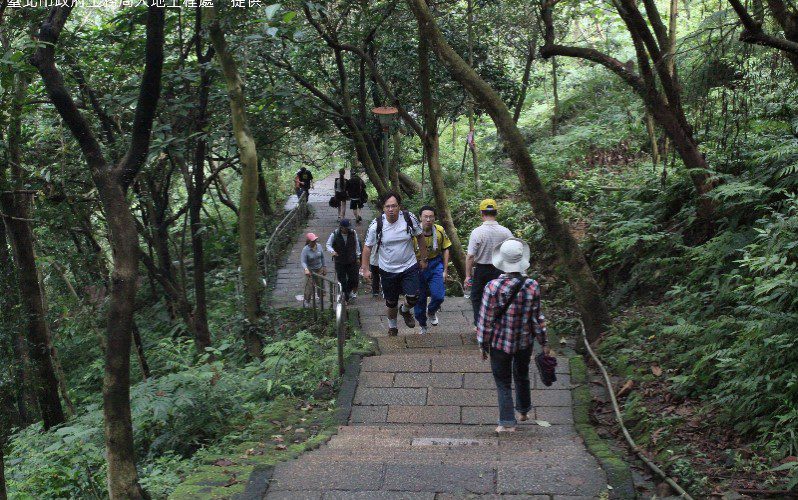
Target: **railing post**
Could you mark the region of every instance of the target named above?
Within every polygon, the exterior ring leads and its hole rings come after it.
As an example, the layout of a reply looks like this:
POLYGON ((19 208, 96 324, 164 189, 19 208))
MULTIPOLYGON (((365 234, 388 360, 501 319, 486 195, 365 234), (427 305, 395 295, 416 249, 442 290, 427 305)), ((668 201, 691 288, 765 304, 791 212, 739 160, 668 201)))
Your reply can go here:
POLYGON ((311 279, 312 299, 313 313, 314 321, 317 321, 317 313, 316 294, 316 290, 315 277, 312 271, 309 277, 310 281, 311 279))
MULTIPOLYGON (((320 311, 323 315, 325 307, 324 306, 324 291, 325 286, 323 277, 319 279, 320 283, 320 286, 318 286, 318 290, 320 298, 320 311)), ((316 283, 314 280, 314 293, 316 290, 316 283)))

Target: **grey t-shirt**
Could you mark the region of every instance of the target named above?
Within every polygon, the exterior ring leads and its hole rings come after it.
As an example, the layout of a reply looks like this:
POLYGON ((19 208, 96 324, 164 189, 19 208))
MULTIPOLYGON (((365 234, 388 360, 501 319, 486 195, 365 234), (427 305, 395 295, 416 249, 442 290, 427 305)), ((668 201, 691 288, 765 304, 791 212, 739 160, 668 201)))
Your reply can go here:
POLYGON ((315 250, 312 250, 308 244, 304 246, 301 253, 301 262, 304 269, 308 269, 315 272, 325 266, 323 251, 321 245, 317 242, 315 250))
MULTIPOLYGON (((396 273, 404 271, 417 263, 412 236, 422 235, 423 229, 414 214, 410 213, 412 227, 409 234, 407 230, 407 224, 401 212, 396 222, 390 224, 384 214, 379 215, 383 218, 382 235, 379 251, 378 264, 380 269, 385 272, 396 273)), ((365 245, 376 249, 377 237, 377 218, 369 226, 365 240, 365 245)))
POLYGON ((483 224, 475 228, 472 232, 469 239, 467 254, 476 256, 474 260, 475 264, 492 264, 492 257, 494 248, 500 243, 513 236, 510 230, 494 221, 484 221, 483 224))

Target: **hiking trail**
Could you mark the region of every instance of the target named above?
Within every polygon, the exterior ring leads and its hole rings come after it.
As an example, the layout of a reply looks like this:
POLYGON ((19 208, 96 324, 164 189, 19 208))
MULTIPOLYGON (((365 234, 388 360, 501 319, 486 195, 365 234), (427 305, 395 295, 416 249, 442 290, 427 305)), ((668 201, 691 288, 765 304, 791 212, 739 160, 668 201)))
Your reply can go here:
MULTIPOLYGON (((385 302, 371 297, 370 285, 361 283, 359 295, 348 307, 358 310, 361 330, 376 341, 380 354, 363 359, 348 421, 328 443, 289 462, 275 465, 265 499, 448 499, 477 497, 527 498, 555 500, 596 498, 608 491, 605 471, 588 451, 574 426, 568 358, 558 357, 558 381, 548 389, 543 387, 535 368, 531 366, 533 411, 528 422, 519 422, 518 432, 498 435, 494 431, 498 417, 497 396, 488 361, 482 361, 472 329, 470 302, 465 298, 447 297, 438 316, 441 323, 424 336, 406 327, 399 317, 399 337, 388 337, 385 302), (550 426, 539 426, 535 420, 547 422, 550 426)), ((299 255, 305 240, 302 232, 278 274, 273 301, 276 307, 301 307, 303 279, 299 255)), ((309 200, 314 210, 305 230, 317 233, 322 244, 337 226, 337 211, 326 204, 332 195, 334 174, 316 183, 309 200)), ((366 207, 361 225, 353 225, 362 236, 374 214, 366 207)), ((328 261, 328 271, 334 274, 334 266, 328 261)), ((286 206, 297 202, 293 196, 286 206)))

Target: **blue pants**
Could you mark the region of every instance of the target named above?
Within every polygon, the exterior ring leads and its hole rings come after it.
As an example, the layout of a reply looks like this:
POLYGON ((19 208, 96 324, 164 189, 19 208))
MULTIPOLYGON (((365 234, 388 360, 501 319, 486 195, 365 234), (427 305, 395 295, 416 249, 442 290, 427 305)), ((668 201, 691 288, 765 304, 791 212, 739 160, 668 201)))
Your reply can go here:
POLYGON ((429 261, 428 266, 422 271, 420 288, 419 299, 414 308, 414 313, 419 325, 423 327, 427 326, 427 315, 433 315, 440 309, 445 297, 445 289, 443 277, 443 260, 441 255, 429 261), (427 306, 427 300, 428 296, 431 300, 427 306))

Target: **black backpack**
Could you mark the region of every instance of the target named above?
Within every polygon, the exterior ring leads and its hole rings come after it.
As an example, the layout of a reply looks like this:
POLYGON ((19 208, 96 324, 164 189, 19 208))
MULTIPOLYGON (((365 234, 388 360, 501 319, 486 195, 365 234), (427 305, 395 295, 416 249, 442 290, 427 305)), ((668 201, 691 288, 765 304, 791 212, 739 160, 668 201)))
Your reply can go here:
MULTIPOLYGON (((376 240, 375 251, 379 250, 381 244, 383 227, 383 215, 380 215, 377 219, 376 236, 376 240)), ((412 231, 413 225, 411 217, 409 212, 403 209, 401 212, 405 220, 408 234, 412 235, 412 231)))

